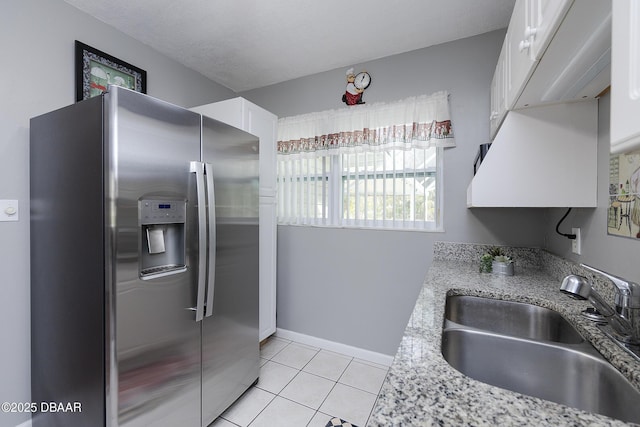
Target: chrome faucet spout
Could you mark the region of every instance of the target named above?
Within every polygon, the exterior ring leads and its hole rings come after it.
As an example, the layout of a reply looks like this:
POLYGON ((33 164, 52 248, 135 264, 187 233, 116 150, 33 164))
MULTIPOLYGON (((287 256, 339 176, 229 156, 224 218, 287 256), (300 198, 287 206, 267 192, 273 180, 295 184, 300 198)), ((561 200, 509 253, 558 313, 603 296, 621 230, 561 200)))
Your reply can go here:
MULTIPOLYGON (((591 271, 599 274, 609 279, 616 289, 615 300, 616 307, 619 312, 631 309, 640 309, 640 285, 636 283, 595 268, 585 264, 579 264, 583 267, 591 271)), ((624 313, 621 314, 626 317, 624 313)))
POLYGON ((617 333, 625 338, 625 342, 631 340, 634 334, 634 328, 630 322, 619 314, 605 301, 599 293, 594 290, 589 282, 585 277, 576 275, 569 275, 564 278, 560 287, 560 291, 575 299, 588 300, 598 310, 617 333))
POLYGON ((633 356, 636 360, 640 361, 640 285, 581 263, 584 268, 602 275, 610 280, 615 287, 615 309, 611 307, 593 287, 586 277, 575 275, 566 276, 563 280, 560 289, 564 293, 576 299, 587 299, 605 318, 608 325, 601 325, 602 331, 622 348, 633 356))

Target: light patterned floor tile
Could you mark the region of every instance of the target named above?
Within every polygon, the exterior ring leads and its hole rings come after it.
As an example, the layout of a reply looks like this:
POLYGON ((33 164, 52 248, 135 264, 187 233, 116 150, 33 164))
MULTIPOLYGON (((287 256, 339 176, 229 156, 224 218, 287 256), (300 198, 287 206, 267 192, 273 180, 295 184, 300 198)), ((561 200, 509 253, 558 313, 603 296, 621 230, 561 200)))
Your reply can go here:
POLYGON ((308 427, 326 427, 326 426, 329 421, 333 416, 320 412, 316 412, 314 416, 311 420, 307 426, 308 427))
POLYGON ((260 356, 266 359, 270 359, 274 356, 284 348, 292 342, 290 341, 275 337, 271 337, 260 347, 260 356))
POLYGON ((250 427, 271 427, 275 426, 282 427, 297 427, 306 426, 316 412, 312 409, 291 401, 278 396, 266 407, 250 425, 250 427))
POLYGON ((286 398, 314 409, 318 409, 334 386, 335 382, 329 380, 321 377, 304 372, 300 372, 282 391, 280 395, 286 398))
POLYGON ((371 393, 378 394, 387 373, 387 369, 382 369, 353 360, 348 366, 338 381, 340 383, 354 387, 371 393))
POLYGON ((382 365, 275 337, 270 337, 261 347, 260 374, 259 383, 251 389, 213 423, 211 427, 262 427, 266 426, 291 427, 324 427, 332 417, 338 417, 363 427, 367 421, 388 368, 382 365))
POLYGON ((367 421, 377 397, 376 394, 371 393, 338 383, 331 392, 319 409, 322 413, 328 413, 359 426, 364 426, 367 421))
POLYGON ((311 347, 296 343, 291 343, 275 355, 271 360, 298 369, 302 369, 318 352, 318 350, 311 347))
POLYGON ((350 357, 324 350, 320 350, 315 356, 303 369, 303 371, 324 377, 334 381, 338 380, 353 358, 350 357))
POLYGON ((285 386, 298 374, 299 370, 271 361, 269 361, 261 367, 257 387, 275 394, 280 393, 285 386))
POLYGON ((276 396, 273 394, 258 388, 252 387, 233 405, 222 414, 221 417, 240 426, 245 427, 255 419, 260 412, 264 410, 267 406, 276 396))
POLYGON ((354 358, 355 361, 372 366, 385 370, 389 370, 389 366, 370 361, 363 359, 358 358, 354 358))

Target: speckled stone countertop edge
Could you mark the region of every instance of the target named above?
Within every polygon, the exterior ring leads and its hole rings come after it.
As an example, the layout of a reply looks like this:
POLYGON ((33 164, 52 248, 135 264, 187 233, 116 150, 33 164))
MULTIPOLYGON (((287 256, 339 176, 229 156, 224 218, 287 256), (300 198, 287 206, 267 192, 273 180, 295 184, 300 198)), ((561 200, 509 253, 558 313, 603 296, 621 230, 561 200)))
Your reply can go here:
POLYGON ((445 299, 448 294, 470 295, 530 303, 552 309, 563 315, 606 358, 640 390, 640 365, 608 338, 592 323, 579 314, 588 303, 570 299, 559 292, 561 278, 568 274, 584 273, 584 269, 545 251, 534 248, 505 248, 505 252, 516 259, 516 275, 511 277, 478 272, 478 257, 487 250, 487 245, 437 242, 434 246, 434 258, 395 357, 367 426, 456 426, 509 425, 554 426, 608 426, 627 425, 621 421, 499 388, 472 379, 458 372, 445 361, 441 353, 441 341, 445 299))

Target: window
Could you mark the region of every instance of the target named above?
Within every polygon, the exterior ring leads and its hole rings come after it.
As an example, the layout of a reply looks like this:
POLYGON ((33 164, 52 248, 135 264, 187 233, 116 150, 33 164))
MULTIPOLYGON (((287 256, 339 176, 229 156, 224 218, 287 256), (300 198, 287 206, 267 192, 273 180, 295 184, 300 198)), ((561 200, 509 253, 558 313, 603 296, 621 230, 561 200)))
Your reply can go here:
POLYGON ((428 149, 416 148, 409 150, 392 149, 379 152, 355 154, 343 154, 341 160, 341 219, 343 224, 370 226, 388 228, 423 228, 436 229, 438 207, 437 192, 436 160, 438 156, 438 149, 433 147, 428 149))
POLYGON ((279 223, 291 224, 437 230, 440 223, 438 216, 440 211, 440 184, 438 163, 441 157, 442 148, 433 147, 429 148, 414 148, 409 150, 391 149, 375 152, 348 153, 334 156, 325 156, 313 159, 305 158, 286 158, 279 161, 278 179, 279 189, 279 223))
MULTIPOLYGON (((361 128, 363 120, 357 119, 357 128, 338 132, 316 133, 321 126, 336 120, 342 127, 346 127, 344 117, 337 121, 334 116, 340 113, 352 115, 355 110, 342 110, 281 119, 278 146, 278 220, 280 224, 313 225, 397 229, 441 230, 442 180, 442 158, 443 146, 454 146, 450 119, 416 122, 413 116, 401 126, 397 124, 399 118, 390 113, 391 118, 378 114, 375 119, 395 124, 373 127, 369 121, 361 128), (296 138, 287 139, 287 132, 291 132, 296 138), (301 137, 301 129, 308 133, 308 137, 301 137)), ((404 104, 403 110, 413 110, 404 104)), ((363 106, 357 106, 359 114, 363 106)), ((448 102, 445 108, 448 115, 448 102)))

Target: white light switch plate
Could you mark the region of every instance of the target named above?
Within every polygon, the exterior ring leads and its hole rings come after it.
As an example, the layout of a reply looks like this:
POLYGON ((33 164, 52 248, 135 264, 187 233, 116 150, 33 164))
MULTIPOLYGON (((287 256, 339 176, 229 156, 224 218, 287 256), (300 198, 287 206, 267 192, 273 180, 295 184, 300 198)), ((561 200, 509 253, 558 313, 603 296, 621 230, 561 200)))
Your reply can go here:
POLYGON ((19 209, 18 200, 0 200, 0 221, 19 221, 19 209))

